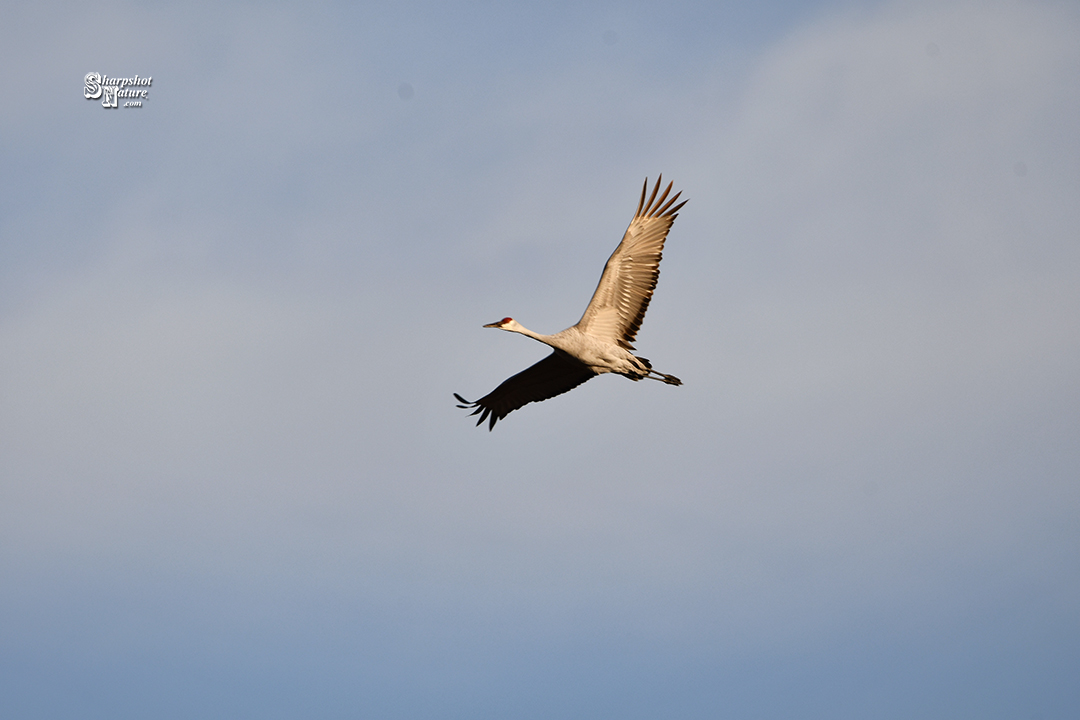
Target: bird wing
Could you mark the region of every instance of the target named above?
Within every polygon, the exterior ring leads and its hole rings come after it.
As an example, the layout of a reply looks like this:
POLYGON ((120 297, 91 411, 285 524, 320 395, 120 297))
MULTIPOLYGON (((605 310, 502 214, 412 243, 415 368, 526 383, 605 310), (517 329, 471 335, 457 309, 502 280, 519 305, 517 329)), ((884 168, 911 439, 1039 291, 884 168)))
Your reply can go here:
POLYGON ((637 211, 621 242, 608 260, 595 292, 577 327, 585 333, 617 344, 628 350, 634 350, 632 344, 639 329, 657 283, 664 242, 678 212, 685 202, 674 205, 681 192, 665 202, 672 187, 671 182, 657 200, 657 195, 661 182, 659 177, 652 193, 646 203, 647 179, 644 186, 637 211))
POLYGON ((455 397, 462 403, 459 407, 466 409, 475 408, 471 415, 480 414, 477 427, 490 416, 489 432, 496 422, 515 410, 531 402, 539 402, 564 393, 578 386, 596 375, 594 371, 574 360, 565 358, 554 352, 547 357, 519 373, 507 379, 489 394, 474 402, 469 402, 454 392, 455 397))

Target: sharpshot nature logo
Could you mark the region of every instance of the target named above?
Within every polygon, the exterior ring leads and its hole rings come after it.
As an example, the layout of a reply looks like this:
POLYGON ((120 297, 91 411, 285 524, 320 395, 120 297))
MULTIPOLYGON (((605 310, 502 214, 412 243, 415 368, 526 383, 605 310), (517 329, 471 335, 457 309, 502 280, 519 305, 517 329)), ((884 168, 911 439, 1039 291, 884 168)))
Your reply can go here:
POLYGON ((152 77, 141 77, 137 75, 132 78, 120 78, 104 76, 96 72, 91 72, 84 77, 84 96, 87 100, 102 98, 102 107, 107 108, 118 108, 120 98, 126 99, 122 107, 128 108, 135 107, 142 107, 142 101, 148 98, 148 89, 152 83, 152 77))

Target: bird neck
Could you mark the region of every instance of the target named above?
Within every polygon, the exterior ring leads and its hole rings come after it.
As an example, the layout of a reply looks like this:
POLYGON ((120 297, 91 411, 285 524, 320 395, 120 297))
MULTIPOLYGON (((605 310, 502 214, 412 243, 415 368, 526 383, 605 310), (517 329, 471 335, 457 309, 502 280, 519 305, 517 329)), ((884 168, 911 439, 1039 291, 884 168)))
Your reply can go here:
POLYGON ((521 334, 547 344, 549 336, 539 334, 526 328, 519 323, 517 323, 512 327, 504 328, 504 329, 521 334))

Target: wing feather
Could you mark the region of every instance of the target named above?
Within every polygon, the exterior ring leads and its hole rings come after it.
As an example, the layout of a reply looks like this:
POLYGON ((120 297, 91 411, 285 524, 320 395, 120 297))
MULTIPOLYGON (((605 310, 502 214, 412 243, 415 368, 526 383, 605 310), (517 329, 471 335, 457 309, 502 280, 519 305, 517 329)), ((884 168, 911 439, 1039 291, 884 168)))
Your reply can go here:
POLYGON ((511 412, 531 402, 539 402, 567 392, 595 376, 595 372, 579 362, 554 353, 506 380, 490 393, 474 402, 470 402, 455 393, 455 397, 462 403, 459 407, 466 409, 475 408, 471 415, 481 414, 477 426, 490 417, 489 432, 495 424, 511 412))
POLYGON ((646 203, 648 183, 646 179, 637 211, 620 244, 609 258, 593 296, 577 326, 583 332, 619 345, 628 350, 634 350, 632 344, 640 327, 657 283, 664 242, 678 212, 686 201, 675 204, 682 192, 667 200, 673 184, 671 182, 657 200, 661 182, 659 177, 646 203))

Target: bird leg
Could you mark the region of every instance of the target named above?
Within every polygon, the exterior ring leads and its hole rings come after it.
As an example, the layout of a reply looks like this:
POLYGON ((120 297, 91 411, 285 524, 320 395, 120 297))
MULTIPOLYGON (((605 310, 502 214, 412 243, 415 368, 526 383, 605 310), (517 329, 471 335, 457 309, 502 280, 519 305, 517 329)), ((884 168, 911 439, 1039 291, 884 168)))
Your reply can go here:
POLYGON ((682 385, 682 381, 675 376, 666 374, 650 369, 649 374, 645 375, 646 378, 661 381, 667 384, 678 386, 678 385, 682 385))

